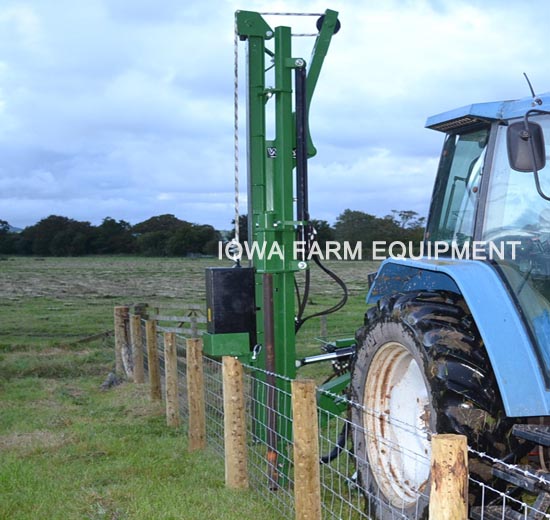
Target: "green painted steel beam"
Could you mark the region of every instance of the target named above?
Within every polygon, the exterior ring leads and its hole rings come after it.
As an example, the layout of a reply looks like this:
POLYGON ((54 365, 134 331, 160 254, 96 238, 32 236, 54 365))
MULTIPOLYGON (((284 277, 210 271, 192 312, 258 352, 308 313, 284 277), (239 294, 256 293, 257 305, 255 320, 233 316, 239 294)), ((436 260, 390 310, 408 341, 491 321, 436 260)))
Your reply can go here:
POLYGON ((351 379, 350 373, 347 372, 331 380, 319 387, 317 395, 317 400, 319 408, 332 414, 338 416, 344 412, 345 412, 348 407, 348 402, 345 396, 340 397, 339 395, 349 386, 351 379))
POLYGON ((249 333, 234 333, 216 334, 204 333, 202 337, 204 346, 204 354, 215 357, 228 356, 238 357, 245 362, 249 362, 251 355, 249 333))
POLYGON ((270 39, 273 35, 273 31, 260 14, 256 12, 243 10, 240 10, 235 13, 236 19, 236 26, 238 34, 241 38, 250 37, 259 37, 263 39, 270 39))
MULTIPOLYGON (((255 279, 257 343, 263 346, 266 338, 263 307, 264 298, 263 274, 271 275, 273 288, 274 371, 284 377, 274 379, 275 387, 282 392, 277 403, 277 432, 280 442, 291 440, 290 401, 289 380, 296 377, 296 351, 295 328, 296 306, 294 280, 297 264, 292 255, 297 226, 294 204, 296 125, 293 109, 294 94, 293 87, 294 68, 305 66, 305 59, 292 57, 292 41, 291 28, 284 26, 271 28, 259 14, 251 11, 236 11, 236 26, 239 37, 247 42, 247 127, 249 240, 256 241, 268 251, 277 243, 286 253, 282 259, 276 254, 272 258, 255 256, 252 261, 256 272, 255 279), (273 114, 274 137, 269 141, 266 136, 267 114, 273 114), (274 85, 266 85, 266 56, 273 66, 269 81, 274 81, 274 85), (267 103, 274 104, 274 108, 268 112, 267 103)), ((336 24, 337 13, 327 9, 322 27, 316 41, 308 74, 306 102, 309 106, 336 24)), ((256 434, 265 440, 268 435, 266 426, 269 421, 265 389, 268 379, 264 373, 258 372, 256 394, 256 423, 261 424, 256 434)), ((259 368, 266 369, 266 348, 261 348, 255 361, 259 368)), ((307 150, 313 156, 314 148, 312 144, 307 150)))
MULTIPOLYGON (((312 55, 307 77, 307 98, 308 110, 318 81, 321 70, 333 36, 337 30, 338 16, 338 12, 328 9, 325 12, 323 24, 317 36, 312 55)), ((317 151, 312 141, 308 124, 308 156, 312 157, 316 155, 317 151)))

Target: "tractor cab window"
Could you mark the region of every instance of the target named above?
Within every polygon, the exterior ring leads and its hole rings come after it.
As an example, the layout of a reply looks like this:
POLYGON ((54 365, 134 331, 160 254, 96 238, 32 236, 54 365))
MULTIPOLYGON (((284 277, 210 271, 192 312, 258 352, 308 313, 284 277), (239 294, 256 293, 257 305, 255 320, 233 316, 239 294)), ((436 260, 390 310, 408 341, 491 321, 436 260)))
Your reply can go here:
MULTIPOLYGON (((494 258, 494 263, 505 280, 520 309, 533 338, 539 356, 543 361, 547 383, 550 385, 550 201, 546 200, 538 193, 533 172, 519 172, 510 167, 506 138, 507 126, 501 126, 498 131, 495 147, 493 165, 489 182, 481 240, 496 244, 504 253, 503 258, 494 258), (517 243, 515 247, 507 246, 513 242, 517 243)), ((550 117, 531 118, 542 126, 546 145, 545 156, 550 157, 550 117)), ((550 165, 547 159, 545 167, 539 171, 540 186, 543 193, 550 193, 550 165)))
MULTIPOLYGON (((521 172, 513 170, 510 166, 507 149, 506 136, 507 127, 501 126, 498 131, 494 159, 494 164, 489 186, 485 219, 483 230, 484 240, 490 240, 504 233, 508 235, 512 229, 520 235, 539 233, 546 236, 550 231, 550 202, 541 197, 537 192, 533 171, 521 172)), ((550 193, 550 164, 547 162, 545 167, 539 172, 539 176, 541 188, 544 193, 550 193)), ((546 118, 533 119, 540 124, 543 130, 546 144, 546 155, 550 154, 550 120, 546 118)))
POLYGON ((449 134, 444 145, 437 178, 432 199, 431 217, 428 227, 426 238, 431 241, 445 241, 459 243, 470 242, 473 238, 475 217, 480 184, 483 171, 489 131, 489 127, 461 134, 449 134))

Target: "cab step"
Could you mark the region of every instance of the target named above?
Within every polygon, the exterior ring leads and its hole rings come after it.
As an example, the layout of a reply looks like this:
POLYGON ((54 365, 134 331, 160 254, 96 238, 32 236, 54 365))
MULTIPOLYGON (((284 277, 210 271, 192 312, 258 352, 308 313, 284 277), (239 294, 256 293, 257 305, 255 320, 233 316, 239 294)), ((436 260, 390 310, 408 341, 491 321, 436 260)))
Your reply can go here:
POLYGON ((536 494, 542 491, 550 492, 550 473, 544 472, 540 470, 536 470, 528 465, 509 466, 497 463, 492 468, 492 475, 506 481, 529 492, 536 494))
POLYGON ((550 425, 521 424, 515 424, 512 430, 513 435, 519 438, 530 441, 543 446, 550 447, 550 425))

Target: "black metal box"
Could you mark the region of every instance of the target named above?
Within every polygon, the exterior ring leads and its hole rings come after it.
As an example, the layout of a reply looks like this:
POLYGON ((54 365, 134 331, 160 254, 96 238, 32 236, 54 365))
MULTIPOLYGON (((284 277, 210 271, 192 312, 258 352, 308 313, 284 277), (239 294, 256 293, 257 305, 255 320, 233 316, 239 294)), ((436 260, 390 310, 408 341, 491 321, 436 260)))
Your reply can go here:
POLYGON ((255 292, 254 269, 241 267, 229 268, 206 268, 206 274, 207 326, 207 333, 215 334, 249 332, 255 333, 255 292))

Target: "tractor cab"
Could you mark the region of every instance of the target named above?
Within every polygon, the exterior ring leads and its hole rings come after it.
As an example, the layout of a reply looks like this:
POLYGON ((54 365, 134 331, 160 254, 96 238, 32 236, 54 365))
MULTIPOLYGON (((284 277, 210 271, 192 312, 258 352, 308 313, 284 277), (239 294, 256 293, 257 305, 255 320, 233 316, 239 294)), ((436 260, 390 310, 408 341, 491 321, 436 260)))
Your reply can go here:
POLYGON ((499 103, 478 104, 429 118, 426 127, 446 133, 425 237, 427 241, 443 241, 467 247, 487 248, 492 244, 496 253, 489 259, 506 286, 525 321, 543 369, 546 385, 550 380, 550 165, 546 160, 550 152, 550 112, 550 93, 540 97, 499 103))
MULTIPOLYGON (((375 435, 359 437, 355 452, 370 463, 358 469, 370 479, 372 496, 384 496, 385 506, 375 506, 378 518, 390 518, 397 510, 405 518, 415 518, 416 512, 425 510, 425 500, 415 492, 428 486, 429 466, 403 464, 387 447, 390 442, 410 448, 416 453, 428 445, 415 445, 401 424, 414 424, 419 431, 466 434, 470 446, 495 458, 517 461, 524 455, 518 448, 534 420, 548 440, 538 437, 536 443, 550 447, 550 390, 550 166, 547 162, 550 140, 550 93, 538 98, 472 105, 429 118, 426 126, 446 134, 431 202, 422 256, 389 258, 382 263, 369 290, 364 326, 356 332, 357 348, 351 379, 352 395, 363 402, 366 409, 383 411, 365 419, 352 411, 353 421, 375 435), (368 473, 371 466, 384 468, 377 474, 368 473)), ((505 518, 502 508, 497 518, 505 518)))

